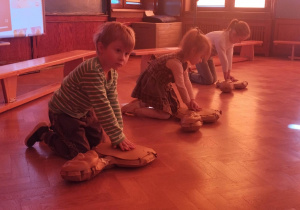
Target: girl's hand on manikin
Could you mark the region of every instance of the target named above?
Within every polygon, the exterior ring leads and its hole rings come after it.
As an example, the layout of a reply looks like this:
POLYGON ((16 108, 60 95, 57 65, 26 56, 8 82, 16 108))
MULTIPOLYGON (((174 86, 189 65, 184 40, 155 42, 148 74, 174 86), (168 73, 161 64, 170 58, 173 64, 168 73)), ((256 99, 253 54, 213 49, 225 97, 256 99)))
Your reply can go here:
POLYGON ((229 79, 233 82, 235 82, 239 80, 232 76, 229 76, 229 79))
POLYGON ((200 108, 198 104, 195 100, 196 99, 191 99, 189 106, 189 110, 190 109, 194 111, 200 111, 203 109, 201 108, 200 108))

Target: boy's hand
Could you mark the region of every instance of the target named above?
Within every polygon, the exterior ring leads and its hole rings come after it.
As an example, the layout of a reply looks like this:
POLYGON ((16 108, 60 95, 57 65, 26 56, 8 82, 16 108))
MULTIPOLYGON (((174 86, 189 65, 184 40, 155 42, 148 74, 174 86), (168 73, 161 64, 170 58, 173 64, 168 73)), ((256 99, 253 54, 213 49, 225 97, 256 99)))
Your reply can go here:
POLYGON ((127 151, 131 150, 135 148, 135 145, 126 138, 121 142, 121 143, 113 147, 115 148, 119 147, 122 151, 127 151))

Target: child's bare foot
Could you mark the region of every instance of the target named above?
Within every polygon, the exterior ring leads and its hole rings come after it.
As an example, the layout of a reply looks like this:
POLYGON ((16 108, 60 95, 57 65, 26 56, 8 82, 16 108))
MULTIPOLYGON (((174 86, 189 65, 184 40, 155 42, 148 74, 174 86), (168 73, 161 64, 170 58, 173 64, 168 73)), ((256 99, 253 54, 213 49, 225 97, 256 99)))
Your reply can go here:
POLYGON ((141 108, 140 101, 137 99, 134 100, 129 103, 125 105, 121 108, 122 114, 129 114, 133 115, 134 114, 134 110, 138 108, 141 108))

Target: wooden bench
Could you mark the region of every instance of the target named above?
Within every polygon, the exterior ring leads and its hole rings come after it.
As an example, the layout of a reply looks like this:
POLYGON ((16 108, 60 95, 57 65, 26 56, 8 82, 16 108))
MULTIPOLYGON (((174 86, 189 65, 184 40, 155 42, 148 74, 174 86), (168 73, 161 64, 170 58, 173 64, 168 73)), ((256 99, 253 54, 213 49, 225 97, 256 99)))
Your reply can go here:
POLYGON ((5 104, 0 104, 0 113, 8 110, 43 96, 52 93, 60 87, 60 83, 54 84, 49 85, 33 91, 29 92, 17 97, 17 80, 18 76, 24 74, 42 70, 48 67, 64 64, 64 76, 74 69, 78 64, 85 60, 86 57, 96 56, 96 51, 80 50, 75 50, 73 51, 67 52, 49 56, 34 59, 11 64, 0 66, 0 78, 4 99, 5 104))
MULTIPOLYGON (((151 59, 152 55, 156 55, 163 54, 172 53, 177 51, 181 48, 177 47, 166 47, 164 48, 159 48, 141 49, 137 49, 132 51, 131 55, 139 56, 143 56, 141 58, 141 72, 145 70, 148 65, 148 64, 151 59)), ((249 40, 234 44, 235 48, 237 46, 241 46, 240 57, 244 60, 253 60, 254 58, 254 45, 262 45, 264 41, 249 40)))
POLYGON ((131 55, 137 56, 141 56, 141 62, 140 67, 142 73, 146 68, 148 66, 149 62, 151 59, 152 55, 156 55, 172 53, 177 51, 181 48, 177 47, 167 47, 163 48, 158 48, 140 49, 136 49, 132 51, 131 55))
POLYGON ((300 59, 300 57, 296 57, 294 54, 295 52, 295 45, 300 45, 300 41, 289 41, 279 40, 275 40, 272 42, 276 45, 279 44, 292 45, 292 47, 291 56, 288 57, 292 60, 296 59, 300 59))
POLYGON ((234 44, 235 48, 237 46, 241 46, 240 57, 245 58, 247 59, 245 60, 253 60, 254 58, 254 45, 262 45, 263 43, 263 41, 249 40, 245 41, 240 42, 242 43, 238 43, 234 44))

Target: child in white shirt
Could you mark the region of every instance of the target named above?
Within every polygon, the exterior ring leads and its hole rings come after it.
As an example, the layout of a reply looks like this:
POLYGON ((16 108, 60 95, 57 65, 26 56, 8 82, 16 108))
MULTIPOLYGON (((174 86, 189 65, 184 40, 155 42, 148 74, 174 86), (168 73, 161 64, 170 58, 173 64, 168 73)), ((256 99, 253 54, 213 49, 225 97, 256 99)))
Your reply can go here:
POLYGON ((249 38, 250 34, 250 30, 249 26, 246 22, 237 20, 238 19, 233 19, 230 23, 226 30, 222 31, 213 31, 205 35, 211 41, 212 45, 212 52, 211 56, 207 61, 203 61, 196 64, 197 72, 190 72, 189 75, 192 82, 200 84, 209 85, 215 83, 217 79, 215 68, 213 61, 212 56, 218 55, 220 60, 224 76, 224 80, 238 81, 231 75, 232 64, 233 48, 235 43, 238 43, 249 38))

